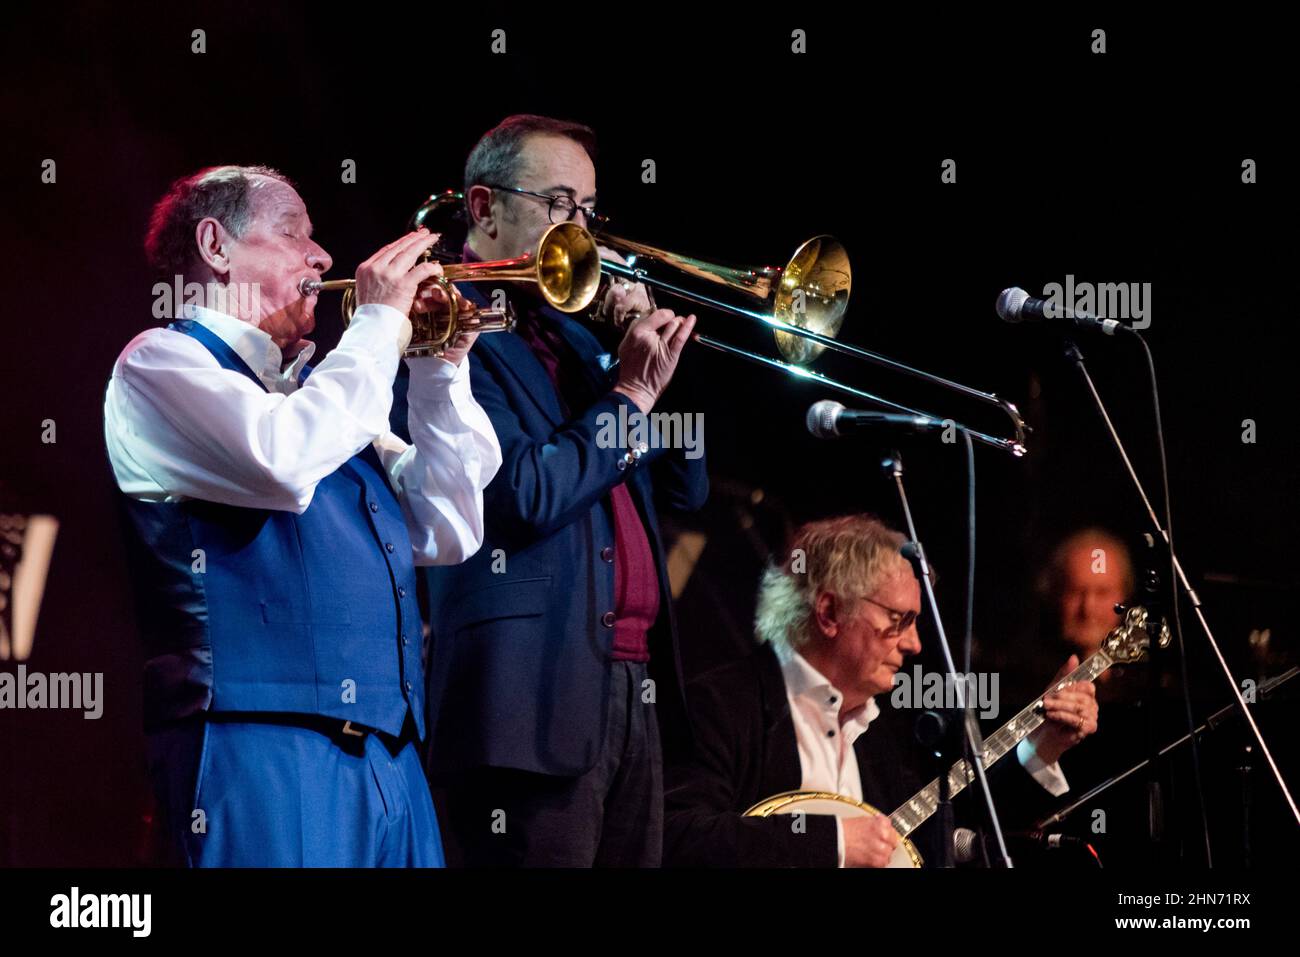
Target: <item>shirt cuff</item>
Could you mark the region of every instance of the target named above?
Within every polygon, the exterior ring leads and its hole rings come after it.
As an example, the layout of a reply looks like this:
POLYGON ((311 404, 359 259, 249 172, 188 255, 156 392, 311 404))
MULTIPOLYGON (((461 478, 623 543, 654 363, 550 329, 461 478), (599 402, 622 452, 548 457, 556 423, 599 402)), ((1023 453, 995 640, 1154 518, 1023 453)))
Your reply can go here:
POLYGON ((432 398, 457 400, 469 397, 469 355, 460 360, 460 365, 455 365, 437 355, 422 355, 420 356, 407 356, 407 368, 411 369, 411 388, 426 393, 432 393, 432 398))
POLYGON ((357 308, 345 331, 345 336, 360 328, 368 333, 373 329, 376 336, 384 337, 385 341, 395 342, 399 356, 410 343, 413 331, 409 318, 390 306, 378 303, 370 303, 357 308))
POLYGON ((845 844, 842 821, 837 817, 835 823, 837 838, 837 867, 844 868, 846 855, 845 844))
POLYGON ((413 381, 417 378, 427 381, 455 384, 469 381, 469 360, 467 356, 457 365, 442 357, 436 356, 412 356, 405 359, 411 372, 413 381))
POLYGON ((1017 747, 1017 759, 1024 769, 1043 787, 1056 798, 1068 792, 1069 786, 1058 761, 1048 765, 1037 754, 1031 741, 1027 738, 1022 740, 1017 747))

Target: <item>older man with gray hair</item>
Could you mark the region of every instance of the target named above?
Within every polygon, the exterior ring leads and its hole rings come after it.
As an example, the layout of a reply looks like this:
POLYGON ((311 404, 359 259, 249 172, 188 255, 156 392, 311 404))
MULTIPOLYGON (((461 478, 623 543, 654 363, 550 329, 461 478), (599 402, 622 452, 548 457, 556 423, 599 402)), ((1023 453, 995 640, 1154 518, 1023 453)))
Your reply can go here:
MULTIPOLYGON (((764 572, 754 625, 761 645, 751 656, 703 675, 687 688, 694 743, 689 751, 672 755, 667 772, 665 862, 685 866, 886 866, 900 840, 887 815, 922 788, 931 774, 912 738, 913 717, 899 709, 877 705, 876 697, 889 690, 906 657, 919 653, 920 589, 910 563, 899 554, 904 537, 870 515, 850 515, 808 523, 799 529, 786 562, 764 572), (795 790, 830 792, 876 806, 882 815, 844 819, 812 813, 796 827, 788 817, 746 817, 743 812, 769 796, 795 790)), ((1061 751, 1095 729, 1096 707, 1090 685, 1072 685, 1058 695, 1046 697, 1046 730, 1017 757, 1029 773, 1000 774, 1013 805, 1039 805, 1067 788, 1055 762, 1061 751)), ((913 840, 927 860, 938 859, 937 831, 930 822, 914 832, 913 840)))
POLYGON ((146 650, 145 701, 150 764, 175 862, 197 866, 429 866, 443 863, 438 828, 416 745, 424 733, 421 633, 414 566, 462 562, 480 547, 483 535, 483 491, 502 457, 491 423, 470 392, 466 337, 440 358, 410 358, 411 444, 388 431, 392 381, 412 331, 409 315, 418 289, 442 270, 418 258, 436 239, 421 229, 384 246, 356 270, 357 311, 336 349, 311 368, 315 297, 299 289, 331 268, 331 257, 315 242, 304 202, 284 175, 265 167, 221 166, 179 178, 154 209, 144 248, 166 297, 170 283, 186 291, 184 303, 164 303, 159 317, 173 321, 135 336, 115 364, 105 397, 105 440, 129 521, 146 650))

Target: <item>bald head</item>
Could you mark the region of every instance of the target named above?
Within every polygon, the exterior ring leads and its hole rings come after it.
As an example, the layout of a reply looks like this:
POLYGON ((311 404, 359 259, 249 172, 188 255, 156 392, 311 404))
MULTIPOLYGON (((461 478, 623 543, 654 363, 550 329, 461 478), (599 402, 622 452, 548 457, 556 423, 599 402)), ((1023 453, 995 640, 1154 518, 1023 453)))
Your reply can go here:
POLYGON ((1121 539, 1104 529, 1093 527, 1075 532, 1060 543, 1054 551, 1047 572, 1045 584, 1046 599, 1054 610, 1060 624, 1061 638, 1081 655, 1088 655, 1098 650, 1107 633, 1119 623, 1120 617, 1114 610, 1115 605, 1127 600, 1133 588, 1133 571, 1128 549, 1121 539))

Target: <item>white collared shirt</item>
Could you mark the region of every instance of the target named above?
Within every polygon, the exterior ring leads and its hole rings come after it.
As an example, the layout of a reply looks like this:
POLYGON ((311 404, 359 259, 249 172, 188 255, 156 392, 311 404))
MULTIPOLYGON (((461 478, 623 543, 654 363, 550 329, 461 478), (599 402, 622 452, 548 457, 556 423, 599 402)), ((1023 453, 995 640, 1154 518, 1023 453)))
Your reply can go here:
MULTIPOLYGON (((774 645, 782 670, 801 766, 801 789, 836 793, 863 801, 862 782, 854 744, 880 712, 873 697, 840 722, 843 694, 798 652, 783 645, 774 645)), ((1068 786, 1058 764, 1047 765, 1036 755, 1026 739, 1017 750, 1018 761, 1041 785, 1056 797, 1066 792, 1068 786)), ((845 851, 842 823, 837 819, 838 866, 844 867, 845 851)), ((884 814, 893 809, 880 809, 884 814)))
POLYGON ((458 366, 437 357, 410 358, 409 427, 414 444, 406 444, 389 430, 392 387, 401 353, 412 336, 409 319, 391 307, 375 304, 359 307, 339 343, 300 387, 297 377, 315 349, 311 343, 285 367, 280 350, 264 330, 234 317, 187 303, 181 316, 198 322, 230 346, 271 391, 265 393, 241 373, 223 368, 203 344, 187 334, 164 328, 148 329, 130 342, 116 361, 105 397, 105 439, 119 489, 139 500, 169 502, 197 499, 243 507, 305 512, 318 483, 371 443, 402 506, 416 565, 456 564, 476 552, 483 540, 483 490, 501 465, 501 449, 488 417, 471 394, 468 360, 458 366))

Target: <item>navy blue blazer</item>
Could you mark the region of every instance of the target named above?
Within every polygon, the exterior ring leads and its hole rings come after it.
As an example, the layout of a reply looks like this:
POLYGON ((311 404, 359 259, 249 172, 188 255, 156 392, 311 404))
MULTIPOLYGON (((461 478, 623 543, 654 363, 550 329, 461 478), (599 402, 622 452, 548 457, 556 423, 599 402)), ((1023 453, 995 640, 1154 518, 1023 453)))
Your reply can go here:
MULTIPOLYGON (((430 774, 435 783, 452 783, 461 770, 483 766, 515 768, 553 775, 579 775, 594 766, 602 742, 611 676, 612 612, 614 605, 613 527, 609 491, 625 481, 646 529, 658 571, 661 610, 649 633, 653 687, 642 690, 644 699, 653 700, 665 740, 687 734, 680 660, 657 508, 699 509, 709 491, 704 458, 687 459, 682 450, 654 449, 629 465, 626 447, 600 447, 597 440, 606 416, 635 413, 635 404, 610 390, 617 376, 598 341, 577 322, 549 308, 542 311, 582 360, 592 401, 566 421, 551 378, 525 342, 514 334, 481 335, 470 356, 472 392, 495 426, 504 462, 485 492, 485 539, 482 548, 464 564, 427 569, 432 635, 428 663, 430 774)), ((394 415, 404 423, 405 409, 400 381, 394 415)), ((458 288, 480 304, 486 298, 464 282, 458 288)))

